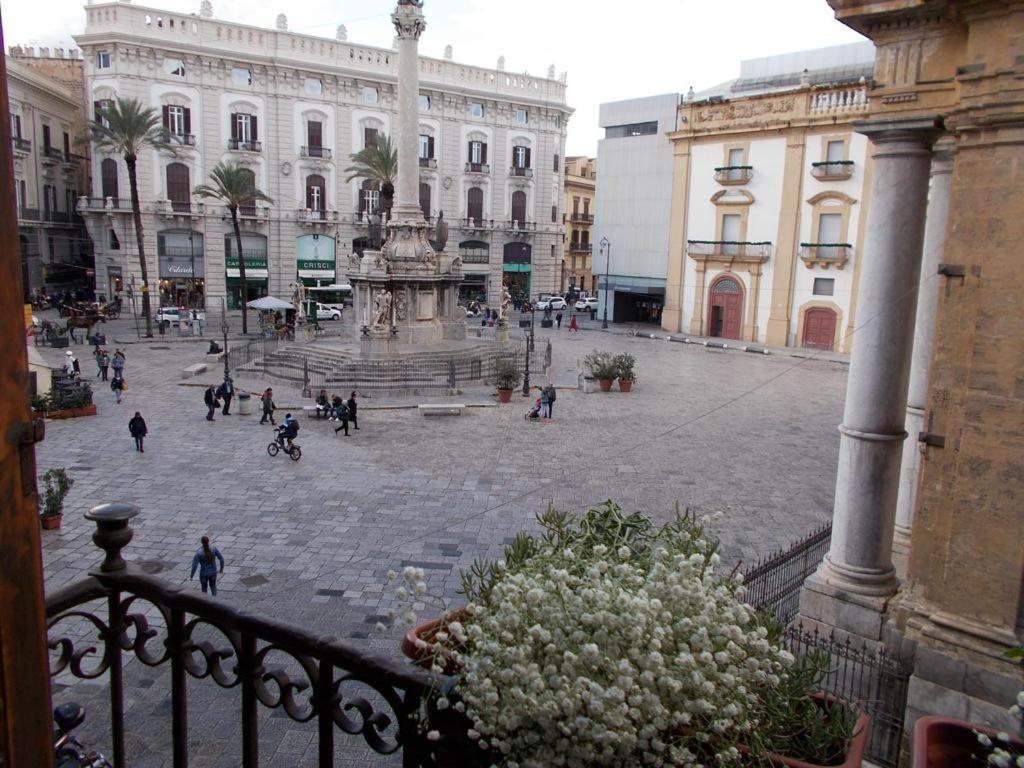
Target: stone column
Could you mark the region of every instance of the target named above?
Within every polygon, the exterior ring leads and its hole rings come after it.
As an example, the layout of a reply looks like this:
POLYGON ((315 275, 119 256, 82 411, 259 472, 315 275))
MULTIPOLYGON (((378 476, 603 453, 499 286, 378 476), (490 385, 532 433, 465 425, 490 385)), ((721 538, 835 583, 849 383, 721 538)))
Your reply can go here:
POLYGON ((396 193, 396 206, 401 218, 424 219, 419 204, 418 122, 419 111, 418 40, 426 26, 421 8, 411 3, 400 3, 391 17, 398 36, 398 130, 397 134, 398 178, 396 193))
POLYGON ((891 557, 902 443, 906 436, 904 424, 925 220, 931 150, 941 124, 934 118, 887 119, 858 122, 854 127, 873 141, 874 171, 865 245, 861 254, 860 321, 854 340, 840 441, 831 546, 822 566, 808 581, 801 597, 802 615, 874 639, 879 639, 885 602, 898 585, 891 557))
POLYGON ((929 370, 932 357, 939 292, 937 273, 942 260, 949 216, 949 202, 953 162, 952 142, 942 141, 936 146, 931 165, 931 184, 928 202, 921 271, 921 279, 915 323, 915 334, 906 413, 906 430, 908 437, 903 447, 893 544, 893 562, 899 577, 905 579, 907 566, 921 455, 921 446, 917 439, 920 432, 925 431, 925 407, 928 395, 929 370))

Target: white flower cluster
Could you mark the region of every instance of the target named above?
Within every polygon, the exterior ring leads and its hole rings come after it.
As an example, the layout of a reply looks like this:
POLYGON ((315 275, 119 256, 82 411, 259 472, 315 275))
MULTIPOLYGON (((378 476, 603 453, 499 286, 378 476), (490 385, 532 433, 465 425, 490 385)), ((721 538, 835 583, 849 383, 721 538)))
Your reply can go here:
MULTIPOLYGON (((987 755, 987 764, 1001 768, 1024 768, 1024 753, 1019 742, 1012 741, 1008 733, 1002 732, 997 734, 995 740, 984 734, 975 732, 979 743, 992 751, 987 755)), ((1024 691, 1017 693, 1016 702, 1009 709, 1010 714, 1024 725, 1024 691)))
POLYGON ((469 605, 470 618, 458 631, 466 637, 466 650, 457 654, 463 676, 457 689, 474 728, 468 733, 485 748, 499 749, 508 768, 729 765, 740 762, 736 741, 757 725, 757 690, 777 683, 794 660, 790 654, 770 644, 752 609, 743 603, 741 583, 713 574, 717 556, 675 554, 661 547, 648 558, 634 558, 628 546, 612 551, 600 545, 582 561, 571 550, 545 551, 499 581, 485 605, 469 605))

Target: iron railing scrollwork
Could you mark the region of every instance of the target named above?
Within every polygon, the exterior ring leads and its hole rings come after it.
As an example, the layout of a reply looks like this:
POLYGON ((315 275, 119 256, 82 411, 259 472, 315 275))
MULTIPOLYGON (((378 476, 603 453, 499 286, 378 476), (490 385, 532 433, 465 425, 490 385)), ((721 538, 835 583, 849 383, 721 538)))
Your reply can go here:
POLYGON ((317 722, 319 766, 333 766, 336 730, 362 738, 373 751, 384 756, 401 753, 403 766, 431 768, 445 764, 436 757, 446 751, 445 738, 429 743, 419 727, 418 715, 445 680, 422 670, 385 659, 292 625, 244 612, 214 598, 175 587, 127 562, 115 568, 120 549, 131 538, 127 518, 114 527, 110 521, 93 539, 108 551, 107 562, 85 579, 50 595, 47 600, 47 626, 50 648, 54 653, 50 676, 67 675, 87 681, 109 676, 112 758, 115 768, 126 767, 123 655, 129 653, 149 668, 171 663, 171 741, 174 766, 184 768, 189 762, 187 678, 210 679, 223 689, 238 689, 241 702, 241 755, 243 768, 256 768, 259 757, 259 706, 282 712, 296 723, 317 722), (106 615, 89 606, 104 600, 106 615), (154 627, 146 613, 164 624, 154 627))

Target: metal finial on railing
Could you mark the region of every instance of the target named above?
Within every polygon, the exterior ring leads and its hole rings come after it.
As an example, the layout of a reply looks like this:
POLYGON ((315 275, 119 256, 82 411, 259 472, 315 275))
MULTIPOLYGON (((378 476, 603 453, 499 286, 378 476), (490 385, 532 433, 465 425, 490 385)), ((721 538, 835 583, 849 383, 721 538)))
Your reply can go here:
POLYGON ((126 564, 121 555, 121 550, 129 544, 134 534, 128 522, 142 511, 139 507, 129 503, 115 502, 95 506, 85 513, 85 518, 96 523, 97 528, 92 537, 95 544, 106 552, 106 557, 101 566, 101 571, 107 572, 123 570, 126 564))

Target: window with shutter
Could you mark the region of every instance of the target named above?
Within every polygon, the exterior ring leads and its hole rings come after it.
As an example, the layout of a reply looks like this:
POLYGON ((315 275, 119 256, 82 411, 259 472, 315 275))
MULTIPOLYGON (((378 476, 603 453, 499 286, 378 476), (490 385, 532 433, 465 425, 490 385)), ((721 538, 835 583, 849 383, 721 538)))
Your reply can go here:
POLYGON ((191 208, 191 191, 189 179, 189 170, 187 166, 181 163, 172 163, 167 166, 166 172, 167 186, 167 195, 172 204, 172 210, 176 212, 189 212, 191 208))
POLYGON ((521 226, 526 223, 526 205, 527 197, 525 192, 521 191, 517 191, 512 194, 511 209, 511 216, 512 220, 521 226))
POLYGON ((364 127, 364 148, 376 147, 378 138, 378 129, 370 127, 364 127))
POLYGON ((258 119, 256 115, 252 115, 250 118, 251 128, 251 132, 249 141, 253 142, 257 142, 259 140, 258 127, 258 119))
POLYGON ((431 188, 429 184, 424 183, 420 183, 419 188, 419 197, 420 205, 424 218, 430 219, 431 213, 431 188))
POLYGON ((191 129, 190 108, 183 108, 184 132, 187 135, 191 136, 192 132, 191 129))
POLYGON ((377 211, 379 204, 379 190, 376 184, 368 180, 364 180, 361 185, 359 196, 359 211, 360 215, 369 214, 377 211))
POLYGON ((307 123, 307 136, 308 146, 311 148, 322 148, 323 144, 322 133, 322 123, 318 121, 312 121, 312 120, 307 123))
POLYGON ((560 170, 559 161, 560 159, 558 154, 553 155, 553 172, 557 174, 560 170))
POLYGON ((50 149, 51 145, 51 137, 50 126, 46 125, 42 125, 42 130, 44 153, 50 149))
POLYGON ((66 157, 70 156, 71 152, 70 143, 70 137, 68 133, 64 131, 63 136, 63 150, 66 157))
POLYGON ((307 177, 306 183, 307 189, 306 207, 312 211, 319 212, 323 212, 326 208, 326 195, 325 197, 326 183, 324 177, 315 174, 307 177))
POLYGON ((551 223, 557 223, 557 206, 552 204, 551 211, 551 223))
POLYGON ((111 158, 105 158, 101 163, 101 181, 102 195, 104 199, 108 197, 112 198, 116 201, 118 197, 118 168, 117 161, 111 158))
POLYGON ((483 219, 483 190, 477 187, 471 187, 467 193, 467 217, 477 223, 483 219))
MULTIPOLYGON (((256 205, 255 200, 250 200, 239 205, 239 214, 243 216, 256 217, 256 205)), ((249 169, 242 169, 240 172, 245 180, 245 184, 247 189, 255 190, 256 184, 255 173, 249 169)))

